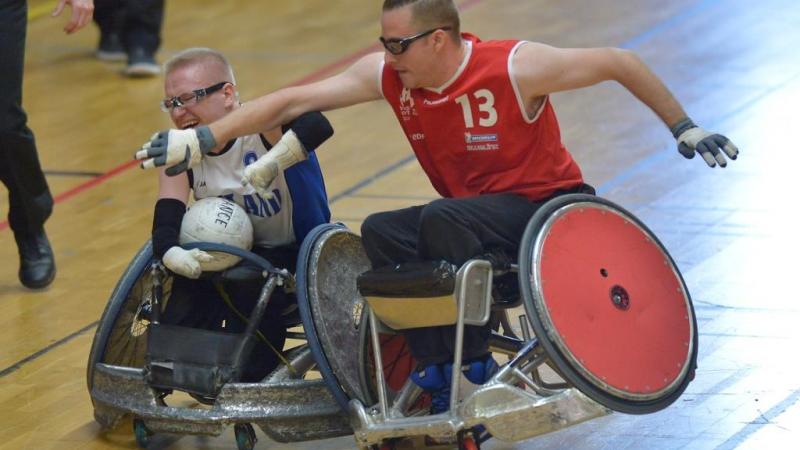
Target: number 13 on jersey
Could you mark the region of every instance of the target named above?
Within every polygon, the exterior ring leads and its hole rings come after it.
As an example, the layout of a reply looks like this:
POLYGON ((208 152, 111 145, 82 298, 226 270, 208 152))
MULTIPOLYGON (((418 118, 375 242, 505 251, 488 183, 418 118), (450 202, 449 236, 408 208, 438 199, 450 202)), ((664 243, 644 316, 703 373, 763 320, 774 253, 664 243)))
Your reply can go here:
POLYGON ((479 112, 478 117, 478 125, 482 127, 490 127, 495 125, 498 119, 497 112, 494 106, 495 100, 494 96, 490 90, 486 89, 481 89, 474 92, 471 99, 469 94, 465 94, 454 99, 462 108, 464 122, 466 128, 474 128, 475 126, 471 105, 473 101, 477 104, 479 112))

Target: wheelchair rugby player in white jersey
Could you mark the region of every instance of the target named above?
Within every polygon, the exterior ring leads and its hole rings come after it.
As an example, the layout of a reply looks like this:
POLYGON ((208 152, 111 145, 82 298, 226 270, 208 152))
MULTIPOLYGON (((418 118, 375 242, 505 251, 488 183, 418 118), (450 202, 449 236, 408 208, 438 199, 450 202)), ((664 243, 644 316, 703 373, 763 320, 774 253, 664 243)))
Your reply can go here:
MULTIPOLYGON (((246 324, 239 316, 249 314, 263 281, 257 278, 254 283, 221 283, 197 278, 214 257, 199 249, 185 250, 178 243, 178 232, 191 192, 196 200, 211 197, 225 197, 245 210, 253 225, 253 250, 276 266, 294 272, 297 248, 305 234, 317 224, 329 222, 330 216, 321 170, 312 151, 332 134, 332 128, 326 118, 319 113, 309 113, 298 118, 283 128, 269 130, 223 143, 208 154, 193 169, 175 175, 164 169, 159 176, 159 197, 155 207, 152 237, 154 256, 162 259, 164 265, 176 274, 170 299, 163 313, 162 321, 169 324, 199 327, 236 333, 244 331, 246 324), (259 164, 273 147, 288 148, 305 160, 277 176, 269 185, 255 185, 242 182, 246 165, 259 164)), ((222 54, 210 49, 196 48, 182 51, 165 63, 165 97, 160 108, 169 114, 176 127, 183 129, 209 123, 240 107, 232 68, 222 54)), ((258 329, 272 345, 256 345, 242 375, 242 381, 258 381, 277 366, 287 330, 282 323, 281 310, 291 309, 283 290, 276 290, 258 329)))

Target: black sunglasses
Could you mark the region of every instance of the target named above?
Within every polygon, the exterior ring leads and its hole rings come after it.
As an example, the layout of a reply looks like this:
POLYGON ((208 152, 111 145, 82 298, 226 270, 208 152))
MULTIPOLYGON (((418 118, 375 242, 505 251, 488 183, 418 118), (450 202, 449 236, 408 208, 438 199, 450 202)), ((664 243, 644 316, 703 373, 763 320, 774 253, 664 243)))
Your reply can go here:
POLYGON ((394 55, 399 55, 405 52, 411 43, 438 30, 449 30, 452 28, 448 26, 446 27, 440 27, 432 29, 404 38, 392 38, 386 39, 380 36, 379 39, 387 51, 394 55))
POLYGON ((206 88, 195 90, 189 93, 185 93, 180 95, 162 100, 160 104, 160 107, 163 112, 168 112, 177 107, 182 107, 194 104, 198 102, 203 98, 223 88, 223 87, 230 82, 223 81, 206 88))

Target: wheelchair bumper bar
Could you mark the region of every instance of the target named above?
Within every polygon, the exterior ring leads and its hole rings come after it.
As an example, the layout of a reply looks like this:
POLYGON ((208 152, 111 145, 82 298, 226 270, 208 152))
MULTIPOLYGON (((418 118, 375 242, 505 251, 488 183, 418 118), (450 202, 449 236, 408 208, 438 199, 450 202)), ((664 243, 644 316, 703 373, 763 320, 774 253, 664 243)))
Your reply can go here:
POLYGON ((347 435, 352 432, 345 416, 322 380, 298 380, 292 379, 272 380, 268 383, 229 383, 223 387, 214 405, 209 409, 199 409, 165 406, 160 403, 153 390, 146 384, 142 370, 99 363, 95 367, 95 376, 91 394, 94 405, 96 420, 105 427, 114 427, 127 413, 140 418, 151 431, 159 432, 217 436, 229 425, 239 423, 255 423, 272 439, 279 442, 288 442, 319 439, 347 435))
POLYGON ((479 388, 461 402, 456 414, 447 413, 431 416, 400 418, 383 418, 377 408, 365 409, 361 403, 355 400, 350 402, 350 414, 356 440, 362 448, 377 444, 386 439, 413 436, 453 437, 461 430, 483 424, 494 437, 504 441, 514 442, 537 436, 609 414, 610 410, 593 401, 576 389, 568 389, 550 397, 541 397, 501 382, 493 382, 479 388))

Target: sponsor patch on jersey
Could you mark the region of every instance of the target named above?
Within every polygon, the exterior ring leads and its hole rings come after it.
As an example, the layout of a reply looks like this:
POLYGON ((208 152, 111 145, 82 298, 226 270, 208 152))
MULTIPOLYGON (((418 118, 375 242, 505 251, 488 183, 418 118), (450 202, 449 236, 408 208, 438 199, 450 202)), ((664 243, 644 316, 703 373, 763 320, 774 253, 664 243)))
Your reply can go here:
POLYGON ((476 143, 497 142, 498 138, 498 134, 474 134, 467 132, 465 134, 465 142, 468 144, 476 143))
POLYGON ((497 143, 498 139, 498 134, 473 134, 469 132, 465 132, 466 151, 490 151, 499 150, 501 146, 497 143))

